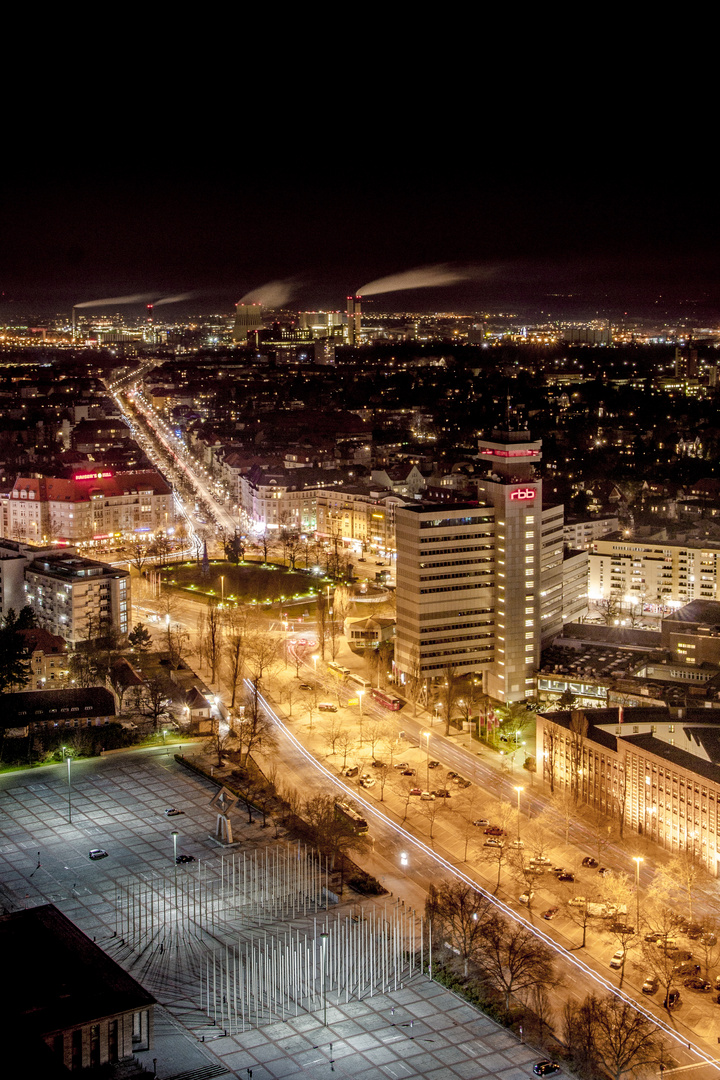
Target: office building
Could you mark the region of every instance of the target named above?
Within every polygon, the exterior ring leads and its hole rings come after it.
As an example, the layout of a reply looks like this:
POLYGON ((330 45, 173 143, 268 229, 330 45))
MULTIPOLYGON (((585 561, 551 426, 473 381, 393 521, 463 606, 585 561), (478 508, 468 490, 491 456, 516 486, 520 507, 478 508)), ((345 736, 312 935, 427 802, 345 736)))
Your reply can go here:
POLYGON ((438 678, 449 664, 457 673, 484 672, 486 692, 500 701, 523 700, 533 694, 541 647, 558 633, 567 617, 575 618, 587 612, 586 581, 587 552, 572 552, 565 558, 563 539, 563 506, 542 506, 542 481, 535 473, 541 459, 541 440, 532 441, 529 431, 496 431, 490 439, 479 442, 479 460, 487 466, 487 474, 477 479, 477 502, 409 504, 396 509, 397 577, 397 627, 396 664, 403 680, 410 675, 430 680, 438 678))
POLYGON ((589 558, 589 592, 591 599, 604 601, 612 599, 635 606, 642 603, 678 606, 694 600, 720 600, 720 545, 708 543, 701 545, 673 543, 665 541, 635 541, 615 533, 612 537, 594 540, 589 558))

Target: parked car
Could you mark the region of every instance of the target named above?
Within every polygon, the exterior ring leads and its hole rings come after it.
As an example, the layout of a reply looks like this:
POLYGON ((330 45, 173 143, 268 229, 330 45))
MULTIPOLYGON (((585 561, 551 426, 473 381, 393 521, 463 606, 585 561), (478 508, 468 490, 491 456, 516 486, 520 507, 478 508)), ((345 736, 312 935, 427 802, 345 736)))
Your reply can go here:
POLYGON ((484 842, 484 846, 489 847, 495 847, 502 848, 504 845, 502 841, 496 838, 489 838, 484 842))
POLYGON ((685 950, 677 949, 675 952, 675 961, 679 963, 682 962, 689 961, 693 959, 693 954, 689 950, 685 950))
POLYGON ((170 817, 179 816, 184 814, 184 812, 180 810, 173 807, 171 807, 165 810, 165 816, 170 817))
POLYGON ((358 775, 359 770, 357 766, 351 766, 345 770, 344 776, 349 777, 353 777, 358 775))
POLYGON ((471 786, 471 782, 462 776, 458 776, 454 779, 453 783, 459 786, 464 789, 466 789, 471 786))
POLYGON ((181 854, 177 856, 176 861, 177 864, 184 864, 191 863, 196 861, 194 856, 185 854, 181 854))
POLYGON ((689 976, 699 976, 701 969, 700 964, 692 961, 686 961, 679 964, 674 965, 673 971, 678 977, 689 976))
POLYGON ((598 868, 598 861, 591 857, 585 857, 582 861, 582 866, 590 868, 598 868))
POLYGON ((623 967, 625 960, 625 950, 616 950, 610 962, 610 967, 614 969, 619 969, 623 967))
POLYGON ((493 836, 500 836, 504 835, 504 831, 500 826, 492 825, 485 828, 485 834, 493 836))
POLYGON ((376 760, 372 762, 372 767, 376 769, 386 769, 387 765, 381 761, 376 760))
POLYGON ((655 943, 659 942, 662 938, 662 934, 657 932, 650 932, 644 935, 644 941, 650 943, 655 943))
POLYGON ((604 867, 600 867, 597 872, 603 877, 612 874, 612 869, 604 867))
POLYGON ((416 770, 413 768, 407 768, 403 770, 401 775, 408 776, 412 777, 416 775, 416 770))
POLYGON ((614 922, 609 925, 609 930, 614 933, 621 934, 630 934, 634 933, 634 927, 628 924, 621 922, 614 922))
POLYGON ((480 818, 473 821, 473 825, 477 827, 485 827, 490 824, 489 820, 484 818, 480 818))
POLYGON ((299 685, 299 689, 307 691, 311 691, 314 689, 312 685, 307 683, 300 683, 299 685))
POLYGON ((717 944, 717 936, 713 933, 704 933, 701 938, 701 942, 703 945, 710 946, 717 944))
POLYGON ((436 768, 440 766, 440 762, 436 760, 432 760, 428 762, 428 768, 432 769, 436 768))
POLYGON ((420 795, 422 801, 434 801, 436 797, 434 793, 425 790, 421 792, 421 797, 420 795))
POLYGON ((698 924, 690 924, 685 927, 684 931, 690 940, 695 940, 702 937, 704 933, 704 927, 698 924))
POLYGON ((664 1003, 665 1008, 669 1010, 675 1008, 681 1004, 680 992, 677 990, 671 990, 666 996, 664 1003))
POLYGON ((103 849, 92 849, 89 853, 89 858, 92 860, 96 860, 103 859, 108 856, 108 852, 103 849))
POLYGON ((683 982, 684 987, 705 993, 713 991, 713 987, 711 983, 699 977, 695 976, 687 979, 683 982))
POLYGON ((376 782, 374 778, 368 776, 366 777, 362 777, 359 782, 361 787, 365 789, 369 789, 375 786, 376 782))
POLYGON ((567 882, 571 883, 575 881, 574 873, 567 872, 563 872, 557 875, 557 880, 561 882, 567 882))
POLYGON ((421 796, 422 794, 422 789, 418 787, 412 787, 409 793, 412 796, 421 796))
POLYGON ((448 771, 447 775, 448 779, 452 779, 456 778, 459 774, 454 771, 448 771))
POLYGON ((410 763, 406 762, 399 762, 394 765, 395 770, 403 770, 408 768, 410 763))
POLYGON ((431 793, 437 798, 451 798, 451 793, 446 789, 436 789, 431 793))
POLYGON ((525 904, 529 904, 532 900, 534 896, 534 891, 527 891, 522 894, 518 898, 520 903, 525 904))
POLYGON ((533 1067, 533 1073, 537 1076, 543 1077, 555 1075, 561 1071, 559 1065, 548 1059, 543 1059, 535 1064, 533 1067))
POLYGON ((557 916, 559 909, 558 907, 551 907, 542 913, 542 917, 547 920, 550 920, 557 916))
POLYGON ((659 985, 659 979, 652 975, 646 978, 641 988, 643 993, 650 994, 657 992, 659 985))
POLYGON ((517 849, 523 849, 525 845, 523 839, 516 839, 512 841, 512 846, 517 849))
POLYGON ((318 704, 318 710, 325 712, 332 712, 334 713, 338 711, 338 706, 333 703, 327 702, 322 702, 318 704))

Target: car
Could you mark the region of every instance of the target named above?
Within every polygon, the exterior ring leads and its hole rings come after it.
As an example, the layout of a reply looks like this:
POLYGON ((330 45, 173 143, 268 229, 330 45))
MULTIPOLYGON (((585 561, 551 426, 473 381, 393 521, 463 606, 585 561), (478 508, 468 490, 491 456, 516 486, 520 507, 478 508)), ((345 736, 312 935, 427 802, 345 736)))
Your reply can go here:
POLYGON ((431 791, 423 790, 420 797, 422 801, 434 801, 436 797, 434 793, 430 792, 431 791))
POLYGON ((653 994, 659 989, 659 981, 657 977, 651 975, 646 978, 641 988, 642 992, 646 994, 653 994))
POLYGON ((436 760, 431 760, 430 762, 429 760, 427 767, 431 769, 435 768, 440 767, 440 762, 436 760))
POLYGON ((459 776, 459 774, 454 771, 448 771, 447 776, 448 779, 453 779, 459 776))
POLYGON ((435 789, 432 794, 437 798, 451 798, 451 793, 446 789, 435 789))
POLYGON ((464 789, 466 789, 471 786, 471 783, 472 782, 461 776, 459 776, 454 779, 453 783, 464 789))
POLYGON ((485 834, 493 836, 500 836, 504 835, 504 830, 500 827, 495 825, 491 825, 485 828, 485 834))
POLYGON ((416 770, 413 768, 407 768, 403 770, 401 775, 408 776, 412 777, 416 775, 416 770))
POLYGON ((172 807, 165 810, 165 816, 170 817, 179 816, 184 814, 184 812, 173 807, 172 807))
POLYGON ((411 787, 409 794, 412 796, 421 796, 422 794, 422 789, 419 787, 413 787, 412 789, 411 787))
POLYGON ((559 1065, 549 1059, 542 1059, 533 1066, 533 1073, 537 1076, 543 1077, 555 1075, 561 1071, 561 1069, 559 1065))
POLYGON ((503 841, 496 838, 491 837, 485 841, 483 846, 488 847, 501 848, 504 846, 503 841))
POLYGON ((351 766, 346 769, 344 773, 345 777, 354 777, 358 775, 359 770, 357 766, 351 766))
POLYGON ((476 820, 472 823, 476 827, 487 827, 490 823, 488 819, 481 818, 476 820))
POLYGON ((307 683, 300 683, 299 685, 299 689, 307 691, 311 691, 314 689, 312 685, 307 683))
POLYGON ((668 992, 664 1001, 664 1007, 669 1010, 675 1008, 681 1004, 680 992, 676 990, 672 990, 668 992))
POLYGON ((545 873, 546 867, 542 864, 531 858, 528 865, 530 870, 536 874, 540 874, 545 873))
POLYGON ((701 938, 701 943, 706 946, 712 946, 717 944, 717 936, 713 933, 704 933, 701 938))
POLYGON ((625 935, 633 934, 635 928, 628 924, 621 922, 612 922, 608 928, 610 932, 625 935))
POLYGON ((575 882, 575 877, 573 873, 567 872, 562 872, 557 875, 557 880, 561 882, 575 882))
POLYGON ((586 905, 587 901, 586 897, 582 896, 577 896, 567 901, 569 906, 583 907, 586 905))
POLYGON ((701 969, 699 962, 685 961, 674 965, 673 972, 680 977, 685 976, 699 976, 701 969))
POLYGON ((375 786, 376 782, 374 778, 368 777, 364 777, 360 779, 360 786, 365 789, 369 789, 375 786))
POLYGON ((185 864, 192 863, 196 861, 194 856, 185 854, 179 854, 176 859, 176 864, 185 864))
POLYGON ((604 867, 599 867, 597 873, 604 877, 612 874, 612 869, 604 867))
POLYGON ((318 704, 318 710, 320 711, 336 713, 338 710, 338 706, 333 703, 327 702, 322 702, 318 704))
POLYGON ((542 913, 542 918, 546 920, 550 920, 556 917, 559 911, 559 907, 551 907, 542 913))
POLYGON ((409 767, 409 763, 404 761, 398 763, 393 766, 397 770, 403 770, 408 768, 409 767))
POLYGON ((512 841, 512 846, 517 849, 522 849, 525 845, 523 839, 516 839, 512 841))
POLYGON ((585 857, 582 861, 582 867, 594 868, 598 867, 598 861, 591 857, 585 857))
POLYGON ((96 860, 103 859, 108 856, 108 852, 103 849, 92 849, 89 853, 89 858, 92 860, 96 860))
POLYGON ((644 941, 650 943, 656 943, 662 939, 662 934, 657 932, 650 932, 644 935, 644 941))
POLYGON ((610 967, 614 969, 619 969, 623 967, 625 960, 625 950, 620 949, 616 951, 610 961, 610 967))
POLYGON ((702 937, 705 932, 704 927, 698 924, 690 924, 683 928, 685 933, 692 941, 702 937))
POLYGON ((299 638, 298 640, 297 638, 295 644, 298 646, 306 646, 308 645, 308 641, 304 638, 299 638))
POLYGON ((552 872, 555 874, 560 874, 568 872, 565 867, 559 866, 555 866, 557 867, 553 867, 552 872))
POLYGON ((376 769, 386 769, 387 765, 381 761, 375 759, 372 763, 372 767, 376 769))
POLYGON ((529 904, 532 900, 534 896, 534 891, 527 891, 522 894, 518 898, 520 903, 525 904, 529 904))
POLYGON ((712 983, 696 976, 685 980, 683 984, 684 987, 704 993, 711 992, 713 988, 712 983))
POLYGON ((691 961, 693 958, 693 954, 689 950, 685 950, 677 949, 675 952, 675 957, 676 962, 682 962, 691 961))
POLYGON ((658 934, 656 941, 658 948, 668 951, 675 951, 678 947, 678 939, 669 935, 658 934))

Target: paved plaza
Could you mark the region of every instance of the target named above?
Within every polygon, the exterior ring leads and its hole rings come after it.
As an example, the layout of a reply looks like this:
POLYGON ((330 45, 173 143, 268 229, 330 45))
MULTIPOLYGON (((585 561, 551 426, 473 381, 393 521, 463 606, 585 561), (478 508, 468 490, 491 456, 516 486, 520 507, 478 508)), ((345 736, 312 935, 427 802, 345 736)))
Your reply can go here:
MULTIPOLYGON (((116 931, 116 884, 127 878, 175 883, 172 830, 178 830, 177 850, 212 868, 224 853, 211 837, 216 817, 209 804, 217 787, 178 764, 171 753, 160 749, 72 763, 72 823, 68 821, 67 768, 59 766, 0 776, 0 899, 7 911, 50 901, 120 962, 124 961, 116 931), (92 847, 108 850, 108 858, 92 862, 87 856, 92 847), (184 813, 168 819, 164 811, 173 805, 184 813)), ((418 976, 394 991, 339 1003, 334 992, 328 994, 326 1027, 322 1010, 303 1014, 226 1034, 201 1012, 193 991, 170 978, 151 988, 158 998, 155 1050, 138 1056, 164 1080, 185 1074, 187 1079, 226 1074, 260 1080, 270 1077, 329 1075, 396 1078, 431 1077, 444 1080, 496 1077, 513 1080, 529 1077, 536 1053, 427 977, 418 976)), ((272 829, 248 824, 246 816, 238 811, 233 821, 239 851, 248 851, 272 842, 272 829)), ((197 873, 196 864, 176 868, 180 875, 197 873)))

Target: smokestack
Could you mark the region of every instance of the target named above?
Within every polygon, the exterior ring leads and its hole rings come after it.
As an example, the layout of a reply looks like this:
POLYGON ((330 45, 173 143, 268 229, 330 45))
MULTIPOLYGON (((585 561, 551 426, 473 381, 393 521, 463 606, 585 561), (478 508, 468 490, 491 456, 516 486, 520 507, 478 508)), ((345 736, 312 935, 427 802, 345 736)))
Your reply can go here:
POLYGON ((355 344, 360 340, 361 324, 361 295, 347 296, 348 334, 348 340, 350 344, 355 344))
POLYGON ((236 304, 236 315, 233 333, 233 343, 239 345, 245 345, 255 338, 257 333, 262 327, 262 314, 263 308, 262 304, 256 303, 247 304, 241 301, 236 304))

